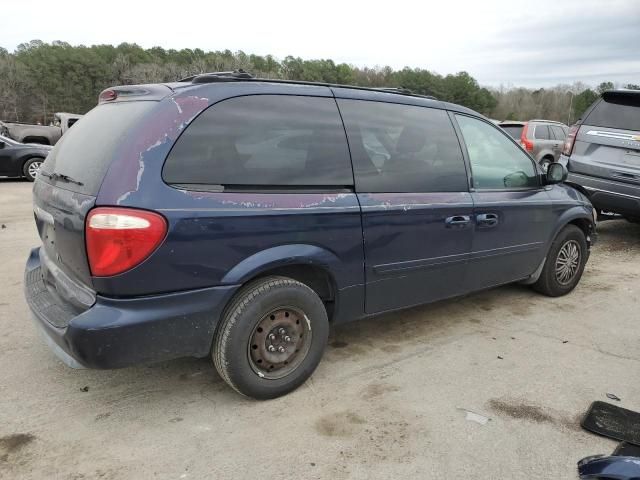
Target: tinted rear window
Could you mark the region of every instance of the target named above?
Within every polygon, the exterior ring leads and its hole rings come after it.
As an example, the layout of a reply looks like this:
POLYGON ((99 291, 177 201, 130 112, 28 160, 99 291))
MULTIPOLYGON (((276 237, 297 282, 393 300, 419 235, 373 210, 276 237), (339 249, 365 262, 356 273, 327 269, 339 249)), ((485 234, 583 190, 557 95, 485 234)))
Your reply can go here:
POLYGON ((77 121, 61 138, 47 157, 43 165, 43 172, 64 174, 84 185, 80 185, 70 182, 56 182, 60 187, 89 195, 96 195, 108 168, 114 152, 127 132, 148 112, 155 106, 158 102, 142 101, 140 102, 125 102, 109 104, 101 104, 77 121))
POLYGON ((518 126, 500 125, 501 128, 506 132, 513 138, 517 140, 520 140, 523 128, 523 126, 518 126))
POLYGON ((459 192, 468 190, 468 180, 460 145, 448 115, 445 111, 431 108, 360 100, 337 100, 344 119, 354 164, 357 192, 459 192))
POLYGON ((584 123, 591 125, 609 128, 640 131, 640 95, 623 95, 617 96, 613 95, 604 100, 599 101, 599 102, 585 120, 584 123))
POLYGON ((163 172, 164 181, 174 184, 194 184, 219 185, 224 187, 279 186, 342 187, 353 185, 353 177, 345 133, 334 98, 274 95, 256 95, 229 99, 214 105, 200 115, 178 139, 166 161, 163 172))

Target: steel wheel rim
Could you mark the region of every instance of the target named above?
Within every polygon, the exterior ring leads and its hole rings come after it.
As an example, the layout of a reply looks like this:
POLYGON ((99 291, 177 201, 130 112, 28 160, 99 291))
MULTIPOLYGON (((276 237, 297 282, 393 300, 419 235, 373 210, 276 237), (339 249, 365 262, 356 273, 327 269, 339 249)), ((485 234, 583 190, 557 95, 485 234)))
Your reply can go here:
POLYGON ((288 375, 296 369, 306 357, 311 345, 312 334, 310 322, 306 314, 299 309, 287 306, 274 309, 261 318, 252 332, 248 345, 248 357, 251 368, 259 377, 274 380, 279 379, 288 375))
POLYGON ((573 281, 579 269, 581 258, 581 248, 578 242, 574 240, 569 240, 563 244, 559 252, 556 260, 555 269, 556 280, 562 285, 567 285, 573 281))
POLYGON ((30 176, 34 178, 36 177, 40 168, 42 164, 42 162, 33 162, 28 166, 28 170, 27 170, 30 176))

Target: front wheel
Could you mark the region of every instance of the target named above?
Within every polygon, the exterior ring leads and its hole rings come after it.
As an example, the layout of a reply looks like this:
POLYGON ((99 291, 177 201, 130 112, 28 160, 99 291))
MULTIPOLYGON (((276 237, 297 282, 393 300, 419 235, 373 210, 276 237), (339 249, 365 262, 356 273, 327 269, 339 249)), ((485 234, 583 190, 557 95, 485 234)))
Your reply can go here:
POLYGON ((23 168, 23 173, 26 179, 32 182, 34 181, 43 162, 43 159, 39 158, 30 158, 25 164, 23 168))
POLYGON ((269 277, 253 282, 240 291, 227 310, 217 331, 212 352, 214 364, 221 377, 233 388, 241 394, 258 399, 270 399, 286 394, 300 386, 313 372, 319 363, 327 344, 329 325, 326 310, 322 301, 314 291, 304 284, 286 277, 269 277))
POLYGON ((532 287, 543 294, 554 297, 565 295, 572 291, 579 282, 588 258, 588 247, 584 232, 578 227, 574 225, 567 225, 558 235, 551 246, 540 277, 532 287))

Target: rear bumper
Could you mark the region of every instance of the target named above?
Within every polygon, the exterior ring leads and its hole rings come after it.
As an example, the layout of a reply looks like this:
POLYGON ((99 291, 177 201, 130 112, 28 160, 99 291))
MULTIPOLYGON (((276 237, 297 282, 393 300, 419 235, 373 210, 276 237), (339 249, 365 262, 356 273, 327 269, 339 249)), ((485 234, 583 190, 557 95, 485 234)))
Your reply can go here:
POLYGON ((125 367, 136 364, 153 362, 188 356, 202 357, 209 353, 215 329, 224 307, 238 287, 233 285, 128 299, 116 299, 96 296, 96 304, 81 313, 61 304, 60 298, 49 292, 40 274, 40 261, 37 248, 31 252, 25 271, 25 296, 35 321, 52 350, 69 366, 104 369, 125 367))
POLYGON ((640 216, 640 185, 634 185, 613 180, 604 179, 573 173, 569 173, 568 181, 575 183, 583 187, 588 191, 590 200, 594 206, 599 210, 604 210, 631 216, 640 216))

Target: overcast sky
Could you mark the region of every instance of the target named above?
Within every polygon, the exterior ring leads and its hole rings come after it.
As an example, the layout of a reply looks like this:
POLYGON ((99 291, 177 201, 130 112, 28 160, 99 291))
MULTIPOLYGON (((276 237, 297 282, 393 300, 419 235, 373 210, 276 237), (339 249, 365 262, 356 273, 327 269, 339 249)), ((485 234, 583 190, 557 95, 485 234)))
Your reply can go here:
POLYGON ((264 55, 271 53, 280 59, 292 54, 306 59, 327 58, 360 66, 420 67, 443 74, 466 70, 485 86, 542 86, 579 81, 594 85, 604 80, 640 84, 640 0, 480 0, 465 2, 451 0, 410 2, 357 2, 346 0, 304 1, 227 0, 171 2, 139 0, 110 0, 102 2, 87 0, 3 0, 1 10, 0 46, 12 51, 18 44, 34 39, 46 41, 61 40, 74 44, 90 44, 132 42, 145 47, 160 46, 167 48, 200 48, 204 50, 237 50, 264 55))

